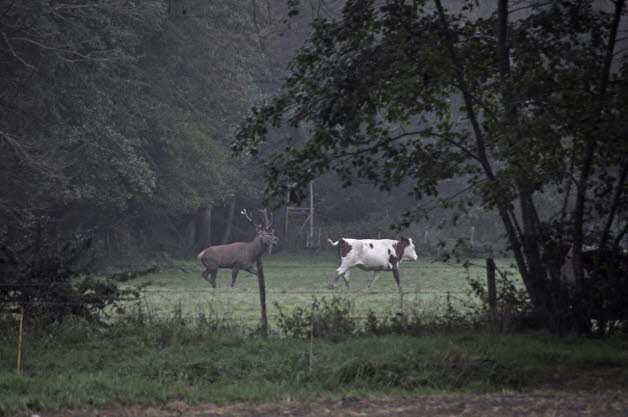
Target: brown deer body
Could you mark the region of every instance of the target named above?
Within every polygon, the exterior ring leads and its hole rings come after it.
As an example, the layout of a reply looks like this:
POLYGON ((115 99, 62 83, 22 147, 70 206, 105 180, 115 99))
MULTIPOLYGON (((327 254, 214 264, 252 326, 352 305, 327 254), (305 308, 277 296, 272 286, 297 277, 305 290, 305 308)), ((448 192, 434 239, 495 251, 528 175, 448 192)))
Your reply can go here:
MULTIPOLYGON (((231 287, 234 287, 239 270, 243 270, 257 276, 256 263, 267 250, 269 246, 278 242, 277 237, 273 234, 271 222, 266 219, 266 226, 258 225, 256 227, 257 236, 251 242, 239 242, 223 245, 215 246, 211 246, 199 253, 197 257, 201 262, 205 268, 201 275, 204 279, 208 281, 213 288, 216 288, 216 278, 218 269, 232 269, 232 278, 231 287)), ((244 210, 242 214, 252 222, 252 220, 244 210)))

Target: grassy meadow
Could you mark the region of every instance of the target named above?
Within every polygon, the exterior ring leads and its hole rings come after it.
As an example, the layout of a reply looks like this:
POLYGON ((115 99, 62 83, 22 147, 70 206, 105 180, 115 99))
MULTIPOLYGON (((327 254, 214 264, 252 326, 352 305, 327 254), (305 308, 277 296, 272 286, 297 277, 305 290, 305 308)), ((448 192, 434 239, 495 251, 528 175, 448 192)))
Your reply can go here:
MULTIPOLYGON (((474 259, 466 270, 461 263, 445 263, 422 259, 416 262, 403 262, 401 268, 401 281, 404 295, 402 305, 397 287, 391 272, 382 272, 379 279, 371 289, 366 288, 372 279, 372 273, 353 268, 350 279, 350 289, 346 288, 341 277, 336 288, 331 291, 328 286, 339 263, 338 256, 330 253, 305 255, 277 255, 264 257, 264 266, 269 316, 272 325, 278 313, 275 302, 285 313, 296 307, 308 308, 315 297, 337 297, 350 301, 352 317, 363 317, 369 310, 379 314, 402 310, 418 312, 426 316, 437 316, 443 314, 448 303, 461 310, 467 305, 479 302, 476 298, 469 295, 468 275, 485 282, 484 259, 474 259)), ((256 323, 259 319, 259 301, 257 277, 240 270, 235 288, 231 289, 231 270, 220 270, 217 280, 217 289, 212 289, 207 281, 199 277, 202 270, 200 263, 186 262, 175 265, 163 271, 130 281, 127 285, 149 284, 143 291, 141 306, 147 314, 159 317, 168 316, 177 310, 184 318, 193 318, 201 314, 212 317, 239 322, 244 325, 256 323)), ((514 272, 508 259, 498 261, 498 268, 514 272)), ((518 283, 519 277, 513 274, 513 280, 518 283)))
POLYGON ((266 339, 235 332, 209 330, 174 320, 148 326, 129 319, 109 328, 97 328, 85 323, 70 321, 47 331, 26 328, 22 371, 19 375, 15 370, 16 332, 0 336, 0 416, 30 415, 37 412, 64 409, 90 409, 121 405, 142 404, 155 405, 177 400, 189 403, 268 402, 351 397, 379 398, 455 392, 486 393, 550 389, 567 391, 608 392, 625 395, 628 390, 628 351, 625 339, 606 340, 558 339, 542 334, 498 336, 482 332, 432 334, 419 337, 399 335, 351 337, 336 341, 317 339, 313 341, 274 337, 266 339))
MULTIPOLYGON (((25 322, 21 373, 16 372, 17 323, 6 321, 1 323, 6 331, 0 334, 0 417, 66 409, 93 409, 122 405, 153 405, 176 401, 191 403, 268 402, 353 397, 384 398, 455 392, 485 393, 522 391, 542 389, 616 393, 624 396, 628 390, 628 340, 622 336, 607 340, 589 340, 582 338, 557 338, 541 333, 496 336, 483 329, 442 327, 414 333, 361 331, 352 336, 343 333, 338 337, 291 338, 273 330, 267 339, 253 332, 260 316, 256 278, 242 272, 234 289, 230 289, 230 271, 221 271, 215 291, 199 275, 201 266, 187 262, 125 283, 130 286, 149 282, 139 306, 129 309, 124 317, 99 325, 72 318, 43 328, 32 322, 25 322)), ((338 261, 334 256, 321 255, 304 257, 273 256, 264 259, 270 317, 276 316, 275 301, 286 310, 311 305, 313 297, 332 296, 326 287, 338 261)), ((425 261, 402 264, 402 281, 405 293, 404 310, 437 315, 445 313, 447 290, 462 308, 474 299, 468 295, 467 271, 461 266, 425 261)), ((332 293, 351 301, 351 316, 358 317, 369 310, 385 314, 399 309, 397 288, 390 274, 383 274, 373 291, 365 291, 372 274, 355 270, 349 291, 340 286, 332 293)), ((468 271, 484 279, 483 265, 478 259, 468 271)), ((498 266, 508 267, 508 261, 501 261, 498 266)), ((271 328, 276 331, 278 323, 271 321, 271 328)))

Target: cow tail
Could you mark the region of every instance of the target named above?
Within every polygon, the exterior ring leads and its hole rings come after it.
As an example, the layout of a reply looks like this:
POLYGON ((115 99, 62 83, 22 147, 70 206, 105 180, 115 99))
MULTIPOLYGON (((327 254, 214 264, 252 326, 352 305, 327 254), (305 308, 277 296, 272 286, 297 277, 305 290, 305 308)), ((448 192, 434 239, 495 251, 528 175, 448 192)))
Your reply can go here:
POLYGON ((334 242, 329 238, 327 239, 330 244, 335 247, 336 245, 337 247, 339 242, 337 241, 338 242, 334 242))

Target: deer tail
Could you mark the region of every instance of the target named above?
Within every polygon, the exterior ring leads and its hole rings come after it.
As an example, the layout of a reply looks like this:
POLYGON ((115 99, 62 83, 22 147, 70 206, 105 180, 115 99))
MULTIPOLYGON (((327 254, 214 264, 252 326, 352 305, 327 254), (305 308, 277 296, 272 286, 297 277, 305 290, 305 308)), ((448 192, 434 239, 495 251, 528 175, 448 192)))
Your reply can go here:
POLYGON ((337 246, 339 242, 337 241, 338 242, 334 242, 329 238, 327 239, 329 243, 333 246, 337 246))

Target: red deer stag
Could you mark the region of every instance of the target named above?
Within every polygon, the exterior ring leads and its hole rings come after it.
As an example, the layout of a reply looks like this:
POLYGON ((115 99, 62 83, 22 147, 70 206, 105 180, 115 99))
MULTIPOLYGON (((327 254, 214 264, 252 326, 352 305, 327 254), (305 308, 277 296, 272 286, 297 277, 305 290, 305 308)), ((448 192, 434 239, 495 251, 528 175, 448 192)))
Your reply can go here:
POLYGON ((265 224, 256 224, 246 210, 242 210, 241 214, 255 225, 257 235, 251 242, 237 242, 225 245, 211 246, 199 253, 197 257, 206 269, 201 275, 204 279, 208 281, 213 288, 216 288, 216 277, 219 268, 232 269, 232 278, 231 287, 234 287, 239 270, 244 270, 252 274, 257 276, 255 265, 258 259, 267 251, 269 246, 278 243, 278 238, 274 235, 274 231, 272 227, 272 214, 269 220, 265 210, 260 210, 264 216, 265 224))

